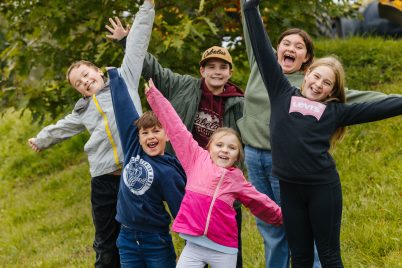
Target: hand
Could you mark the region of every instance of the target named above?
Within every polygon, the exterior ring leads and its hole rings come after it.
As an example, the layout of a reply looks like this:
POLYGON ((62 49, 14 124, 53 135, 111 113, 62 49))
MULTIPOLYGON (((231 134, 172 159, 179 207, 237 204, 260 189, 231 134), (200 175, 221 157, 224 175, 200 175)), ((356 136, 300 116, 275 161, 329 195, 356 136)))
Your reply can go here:
POLYGON ((149 83, 145 83, 145 87, 144 91, 146 95, 147 93, 151 88, 155 88, 155 86, 152 79, 149 79, 149 83))
POLYGON ((126 28, 124 28, 121 22, 118 17, 115 17, 113 21, 113 18, 109 18, 109 23, 110 21, 111 26, 107 25, 105 25, 106 29, 113 34, 106 35, 107 38, 112 40, 116 40, 118 41, 122 39, 127 36, 130 30, 130 26, 128 24, 126 28))
POLYGON ((31 138, 28 140, 28 144, 31 148, 33 150, 36 152, 40 152, 41 150, 36 144, 36 138, 31 138))

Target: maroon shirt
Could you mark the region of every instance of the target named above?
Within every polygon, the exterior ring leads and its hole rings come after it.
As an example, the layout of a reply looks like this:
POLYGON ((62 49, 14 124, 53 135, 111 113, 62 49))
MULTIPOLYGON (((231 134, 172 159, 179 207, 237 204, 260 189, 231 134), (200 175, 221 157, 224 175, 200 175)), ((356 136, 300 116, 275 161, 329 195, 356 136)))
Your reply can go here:
POLYGON ((223 126, 223 119, 225 108, 225 104, 226 98, 231 97, 240 96, 244 96, 244 95, 240 88, 233 84, 229 82, 224 85, 224 90, 221 94, 217 95, 213 95, 205 83, 205 79, 202 79, 201 84, 201 89, 202 91, 200 103, 196 114, 192 133, 194 138, 202 148, 205 148, 208 143, 210 137, 216 129, 223 126))

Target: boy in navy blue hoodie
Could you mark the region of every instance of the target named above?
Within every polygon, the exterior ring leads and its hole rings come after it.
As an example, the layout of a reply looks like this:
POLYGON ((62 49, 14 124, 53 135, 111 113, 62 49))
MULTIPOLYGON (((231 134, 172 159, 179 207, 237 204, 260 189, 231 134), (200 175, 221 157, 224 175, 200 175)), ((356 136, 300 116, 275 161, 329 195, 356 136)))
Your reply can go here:
POLYGON ((122 267, 176 267, 176 257, 169 229, 171 218, 164 205, 164 200, 168 204, 172 217, 177 216, 184 193, 185 181, 185 174, 179 162, 175 156, 164 152, 166 143, 168 139, 164 130, 153 112, 146 112, 140 118, 128 93, 126 84, 116 69, 110 69, 109 73, 112 98, 119 133, 124 154, 124 163, 118 196, 116 220, 121 223, 121 229, 117 242, 122 267))

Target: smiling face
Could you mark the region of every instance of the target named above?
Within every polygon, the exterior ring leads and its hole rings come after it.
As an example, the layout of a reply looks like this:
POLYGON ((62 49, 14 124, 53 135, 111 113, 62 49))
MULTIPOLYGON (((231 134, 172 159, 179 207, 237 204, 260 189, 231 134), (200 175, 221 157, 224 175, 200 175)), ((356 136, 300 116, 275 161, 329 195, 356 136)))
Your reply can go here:
POLYGON ((90 66, 82 64, 78 66, 73 68, 69 72, 68 79, 71 85, 85 97, 91 96, 96 93, 106 85, 103 78, 103 74, 100 69, 98 69, 94 66, 90 66))
POLYGON ((224 86, 232 76, 232 70, 229 63, 223 60, 217 59, 209 59, 205 64, 205 65, 200 67, 200 72, 202 77, 205 78, 205 83, 210 91, 215 95, 219 94, 223 92, 224 86))
POLYGON ((321 102, 327 99, 331 94, 334 88, 335 84, 335 76, 334 72, 329 66, 322 65, 310 70, 306 73, 302 89, 302 94, 310 100, 317 101, 321 102))
POLYGON ((158 126, 152 126, 154 127, 144 128, 140 128, 139 133, 139 141, 141 146, 146 154, 150 156, 164 155, 165 147, 166 147, 166 143, 168 140, 168 138, 165 131, 162 127, 158 126))
POLYGON ((233 134, 224 132, 222 133, 218 133, 218 135, 214 136, 208 146, 208 150, 210 154, 212 160, 217 166, 225 168, 232 167, 237 160, 239 160, 240 154, 240 147, 241 145, 237 136, 233 134))
POLYGON ((310 58, 307 50, 306 45, 302 37, 298 34, 291 34, 283 37, 278 46, 277 51, 278 62, 281 66, 284 73, 286 74, 295 72, 301 70, 303 63, 307 62, 310 58))

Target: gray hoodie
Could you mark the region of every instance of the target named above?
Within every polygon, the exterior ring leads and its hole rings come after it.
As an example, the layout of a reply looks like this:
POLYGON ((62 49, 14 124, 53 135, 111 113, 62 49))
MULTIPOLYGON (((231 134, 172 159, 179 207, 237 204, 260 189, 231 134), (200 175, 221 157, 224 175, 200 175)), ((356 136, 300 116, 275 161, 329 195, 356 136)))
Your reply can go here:
MULTIPOLYGON (((88 156, 91 176, 94 177, 110 173, 120 169, 124 159, 116 123, 108 81, 105 87, 91 97, 85 98, 81 98, 76 104, 72 112, 56 123, 43 128, 37 135, 35 143, 40 149, 45 149, 60 142, 84 131, 85 129, 89 131, 90 137, 86 143, 84 149, 88 156)), ((143 62, 147 49, 152 30, 155 13, 153 5, 148 2, 144 2, 137 13, 129 34, 127 38, 127 44, 124 58, 121 67, 117 70, 126 83, 134 103, 137 111, 142 114, 141 102, 138 92, 138 86, 143 62)))

